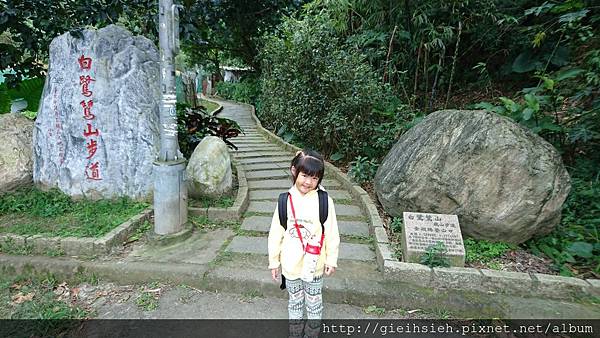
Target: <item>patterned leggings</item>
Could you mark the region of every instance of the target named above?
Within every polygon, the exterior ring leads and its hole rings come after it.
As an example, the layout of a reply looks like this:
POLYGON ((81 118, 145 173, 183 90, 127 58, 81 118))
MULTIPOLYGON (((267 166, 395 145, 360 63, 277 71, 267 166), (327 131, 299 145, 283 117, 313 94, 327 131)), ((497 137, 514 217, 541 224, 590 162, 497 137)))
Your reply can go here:
POLYGON ((320 277, 313 278, 313 282, 306 282, 299 279, 292 280, 286 279, 286 287, 289 293, 288 310, 290 322, 290 337, 301 337, 304 328, 304 337, 318 337, 320 329, 320 321, 323 309, 322 294, 323 279, 321 275, 320 277), (308 321, 305 326, 302 322, 305 302, 308 321))

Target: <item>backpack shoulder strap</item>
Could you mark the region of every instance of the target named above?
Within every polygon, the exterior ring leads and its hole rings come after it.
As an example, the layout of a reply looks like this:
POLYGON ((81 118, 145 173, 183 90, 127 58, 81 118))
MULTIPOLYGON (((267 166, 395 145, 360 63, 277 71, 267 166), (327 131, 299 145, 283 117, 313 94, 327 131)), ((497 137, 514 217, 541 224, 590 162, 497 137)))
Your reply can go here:
POLYGON ((328 217, 328 196, 327 192, 319 189, 317 192, 318 193, 319 209, 319 219, 322 227, 322 231, 324 231, 324 224, 326 221, 328 217))
POLYGON ((284 192, 279 195, 278 202, 278 210, 280 225, 285 229, 283 230, 287 230, 287 200, 289 192, 284 192))

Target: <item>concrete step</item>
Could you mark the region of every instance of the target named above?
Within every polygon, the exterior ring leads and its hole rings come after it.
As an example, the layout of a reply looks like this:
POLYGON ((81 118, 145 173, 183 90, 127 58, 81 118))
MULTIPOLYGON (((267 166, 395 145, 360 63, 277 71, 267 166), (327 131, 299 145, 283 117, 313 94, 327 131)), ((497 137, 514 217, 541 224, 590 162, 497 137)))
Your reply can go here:
MULTIPOLYGON (((366 222, 338 220, 338 227, 340 234, 350 236, 368 237, 369 235, 368 225, 366 222)), ((268 233, 269 231, 272 219, 272 216, 260 216, 256 215, 245 218, 242 223, 241 228, 245 230, 261 232, 268 233)))
MULTIPOLYGON (((245 253, 263 255, 267 256, 267 237, 259 237, 235 236, 225 250, 227 251, 239 253, 245 253)), ((340 243, 339 254, 338 259, 342 260, 371 261, 375 262, 376 257, 374 252, 370 249, 369 245, 364 244, 346 243, 340 243)))
POLYGON ((181 242, 176 242, 171 245, 160 246, 138 245, 134 245, 131 252, 125 259, 127 261, 140 261, 170 263, 207 264, 217 257, 219 250, 225 242, 233 236, 234 232, 230 229, 217 229, 206 233, 198 232, 194 232, 191 237, 181 242))
POLYGON ((245 158, 237 159, 238 162, 242 164, 250 164, 265 163, 280 162, 287 161, 288 163, 291 162, 292 157, 288 155, 288 156, 265 157, 253 158, 245 158))
POLYGON ((247 132, 239 134, 236 138, 257 138, 266 139, 266 138, 263 134, 249 131, 247 131, 247 132))
POLYGON ((236 137, 236 140, 241 141, 260 141, 265 143, 266 144, 268 143, 267 139, 264 137, 260 135, 241 135, 236 137))
POLYGON ((247 172, 261 170, 282 169, 289 170, 291 160, 289 161, 285 161, 266 163, 247 164, 243 165, 243 169, 247 172))
POLYGON ((265 150, 267 151, 263 151, 241 152, 243 153, 238 152, 234 152, 234 154, 235 158, 239 159, 243 159, 260 158, 267 156, 273 157, 278 156, 286 156, 290 158, 290 162, 293 157, 293 154, 284 151, 278 150, 265 150))
MULTIPOLYGON (((287 191, 287 190, 270 189, 268 190, 253 190, 249 191, 249 198, 252 202, 252 200, 269 200, 276 201, 280 193, 287 191)), ((344 190, 327 190, 328 194, 335 202, 341 200, 350 200, 351 198, 350 193, 344 190)), ((291 185, 291 179, 290 181, 290 187, 291 185)))
MULTIPOLYGON (((250 190, 261 189, 283 189, 283 192, 287 190, 292 186, 292 182, 288 179, 279 179, 275 180, 267 180, 249 181, 248 186, 250 190)), ((338 181, 329 179, 323 179, 322 184, 326 190, 328 190, 342 186, 338 181)))
POLYGON ((266 140, 267 139, 254 139, 250 140, 246 138, 247 139, 241 139, 239 136, 229 140, 234 144, 237 145, 263 145, 268 144, 266 140))
POLYGON ((241 144, 236 146, 238 146, 238 148, 237 152, 239 153, 243 153, 255 151, 282 151, 284 150, 280 147, 275 145, 262 144, 258 145, 249 145, 241 144))
POLYGON ((252 171, 246 172, 246 178, 249 180, 276 179, 283 179, 290 178, 291 174, 288 170, 284 169, 273 169, 275 170, 270 170, 252 171))
MULTIPOLYGON (((277 202, 273 201, 250 201, 247 212, 261 213, 272 213, 275 209, 277 202)), ((363 215, 362 210, 358 206, 352 205, 348 205, 340 204, 335 206, 336 215, 338 216, 362 217, 363 215)))

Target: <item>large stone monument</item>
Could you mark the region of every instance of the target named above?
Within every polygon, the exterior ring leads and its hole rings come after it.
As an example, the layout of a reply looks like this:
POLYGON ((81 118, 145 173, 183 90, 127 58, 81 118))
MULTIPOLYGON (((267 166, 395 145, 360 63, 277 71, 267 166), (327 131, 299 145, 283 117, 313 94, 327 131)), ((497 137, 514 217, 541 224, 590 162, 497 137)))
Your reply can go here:
POLYGON ((128 196, 134 198, 145 198, 151 193, 153 185, 153 161, 157 154, 159 142, 159 103, 160 98, 159 53, 153 42, 144 37, 134 35, 120 27, 113 25, 97 30, 83 30, 81 39, 68 32, 54 39, 50 46, 50 58, 48 74, 34 130, 34 160, 33 179, 36 184, 48 187, 56 187, 71 196, 84 196, 94 198, 108 198, 118 196, 128 196))
POLYGON ((373 181, 379 200, 390 215, 398 217, 405 211, 424 210, 434 213, 459 215, 463 234, 478 239, 521 243, 536 235, 544 234, 552 230, 560 221, 562 205, 571 189, 569 176, 556 149, 542 138, 505 117, 491 112, 448 110, 432 113, 402 136, 383 160, 373 181))

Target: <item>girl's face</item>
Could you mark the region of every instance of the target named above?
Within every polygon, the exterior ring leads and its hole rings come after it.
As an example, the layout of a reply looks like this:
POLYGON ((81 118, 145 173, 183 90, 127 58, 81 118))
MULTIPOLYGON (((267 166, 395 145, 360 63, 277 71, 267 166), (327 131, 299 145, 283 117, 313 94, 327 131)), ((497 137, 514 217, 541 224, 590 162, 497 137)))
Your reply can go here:
POLYGON ((316 189, 319 181, 319 178, 316 176, 310 176, 304 173, 305 172, 300 172, 297 177, 295 183, 296 187, 301 194, 304 195, 309 192, 316 189))

